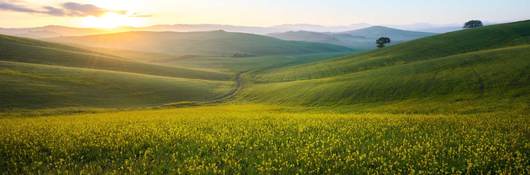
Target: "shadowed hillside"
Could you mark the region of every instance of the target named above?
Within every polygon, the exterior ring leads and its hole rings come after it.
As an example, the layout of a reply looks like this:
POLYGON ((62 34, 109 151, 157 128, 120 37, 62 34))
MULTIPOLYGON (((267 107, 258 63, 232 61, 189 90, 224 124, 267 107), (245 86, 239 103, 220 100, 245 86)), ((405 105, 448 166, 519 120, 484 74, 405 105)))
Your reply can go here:
POLYGON ((156 76, 90 69, 64 67, 0 61, 0 100, 0 109, 21 108, 55 108, 70 107, 91 108, 95 107, 104 108, 133 107, 154 106, 181 101, 206 100, 221 96, 231 90, 233 85, 232 81, 213 81, 156 76))
POLYGON ((143 63, 130 61, 119 57, 95 52, 64 45, 23 38, 8 36, 4 35, 0 35, 0 61, 9 61, 63 66, 74 67, 98 69, 117 71, 146 74, 175 77, 200 79, 221 80, 229 80, 232 76, 228 74, 218 72, 201 70, 178 67, 143 63))
POLYGON ((153 64, 130 61, 124 58, 99 53, 69 46, 10 36, 0 35, 0 87, 0 110, 7 110, 17 108, 61 108, 68 107, 91 108, 95 107, 107 108, 136 107, 155 106, 184 101, 201 101, 213 99, 223 96, 234 88, 233 74, 227 73, 153 64))

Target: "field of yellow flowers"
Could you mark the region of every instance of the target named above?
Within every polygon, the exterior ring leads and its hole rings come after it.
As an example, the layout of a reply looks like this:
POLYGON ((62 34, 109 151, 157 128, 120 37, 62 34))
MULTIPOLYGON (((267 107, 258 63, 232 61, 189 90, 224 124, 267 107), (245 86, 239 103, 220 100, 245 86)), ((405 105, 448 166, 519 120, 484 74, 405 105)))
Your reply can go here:
POLYGON ((0 169, 2 174, 49 173, 111 173, 124 174, 135 173, 172 174, 176 173, 253 174, 333 174, 370 173, 399 174, 429 173, 434 174, 459 173, 497 173, 530 174, 530 119, 526 116, 506 116, 490 114, 474 115, 416 115, 394 114, 346 114, 322 111, 305 111, 301 109, 285 109, 277 107, 256 105, 225 105, 217 106, 154 110, 112 112, 104 113, 38 117, 4 117, 0 119, 0 169))

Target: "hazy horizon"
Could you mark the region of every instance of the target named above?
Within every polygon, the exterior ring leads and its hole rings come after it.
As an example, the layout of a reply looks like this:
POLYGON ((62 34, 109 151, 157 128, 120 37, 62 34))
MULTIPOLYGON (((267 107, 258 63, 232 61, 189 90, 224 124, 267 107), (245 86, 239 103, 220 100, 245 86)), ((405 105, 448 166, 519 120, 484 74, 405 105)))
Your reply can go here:
MULTIPOLYGON (((402 26, 421 25, 444 26, 458 26, 462 25, 464 21, 460 23, 448 23, 440 24, 424 22, 419 21, 415 23, 397 24, 389 24, 369 23, 363 22, 347 24, 328 25, 324 24, 314 23, 283 23, 267 25, 244 25, 221 23, 160 23, 141 26, 118 26, 121 27, 136 27, 138 28, 155 26, 174 25, 212 25, 227 26, 250 27, 261 27, 265 28, 269 27, 288 26, 294 26, 298 25, 301 26, 305 25, 309 26, 330 27, 344 27, 360 25, 379 26, 402 26)), ((57 26, 77 28, 97 28, 99 27, 80 26, 64 24, 59 24, 51 23, 47 24, 28 26, 0 26, 0 28, 31 28, 51 26, 57 26)), ((527 20, 529 19, 520 19, 522 20, 504 21, 483 21, 487 24, 492 24, 507 23, 527 20)))
POLYGON ((326 26, 345 26, 366 23, 372 25, 408 25, 427 24, 441 26, 460 24, 468 20, 477 19, 492 23, 500 23, 524 20, 530 16, 528 9, 530 2, 523 0, 516 0, 504 1, 492 0, 477 2, 472 0, 460 1, 456 0, 427 2, 416 0, 402 2, 395 0, 378 1, 374 2, 335 0, 324 3, 315 0, 305 1, 296 0, 287 2, 258 0, 250 2, 239 0, 226 2, 203 0, 188 2, 147 1, 137 0, 128 1, 122 0, 111 1, 95 0, 63 1, 25 0, 0 0, 0 26, 6 28, 17 28, 56 25, 72 27, 97 28, 112 28, 123 26, 142 27, 156 25, 188 24, 192 25, 203 24, 211 24, 260 27, 266 27, 289 24, 306 24, 326 26), (19 19, 32 19, 30 20, 17 20, 19 19))

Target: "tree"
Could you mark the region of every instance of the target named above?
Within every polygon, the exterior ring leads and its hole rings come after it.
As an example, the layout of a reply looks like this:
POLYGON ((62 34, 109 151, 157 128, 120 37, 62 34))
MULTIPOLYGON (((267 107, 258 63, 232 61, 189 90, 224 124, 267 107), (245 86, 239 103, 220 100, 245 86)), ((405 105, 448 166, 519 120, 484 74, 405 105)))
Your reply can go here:
POLYGON ((484 26, 483 25, 482 21, 478 20, 473 20, 466 22, 463 28, 465 29, 469 29, 476 28, 484 26))
POLYGON ((385 44, 391 43, 391 39, 387 37, 383 37, 379 38, 376 42, 378 48, 382 48, 385 47, 385 44))

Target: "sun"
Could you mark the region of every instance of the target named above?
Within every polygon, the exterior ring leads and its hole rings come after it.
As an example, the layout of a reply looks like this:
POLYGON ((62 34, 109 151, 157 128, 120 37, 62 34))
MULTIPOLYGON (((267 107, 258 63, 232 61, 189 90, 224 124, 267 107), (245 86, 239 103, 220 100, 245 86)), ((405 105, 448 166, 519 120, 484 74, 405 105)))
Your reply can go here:
POLYGON ((111 12, 109 12, 102 16, 98 17, 94 17, 92 16, 83 18, 81 24, 81 26, 85 27, 96 28, 109 29, 113 29, 121 27, 137 27, 142 26, 146 23, 145 22, 144 20, 140 18, 130 17, 128 15, 124 14, 119 14, 111 12))

